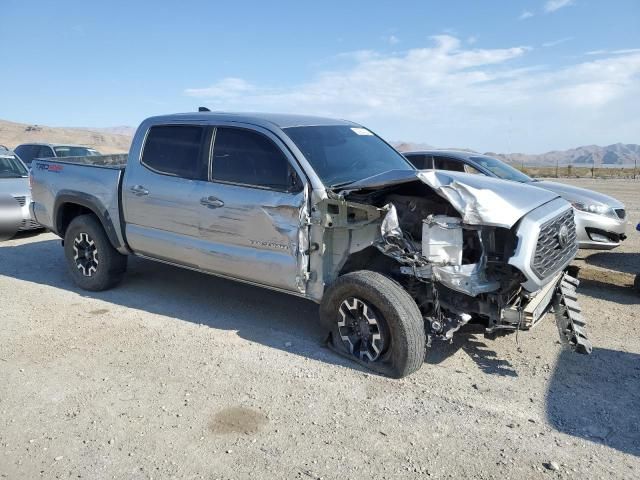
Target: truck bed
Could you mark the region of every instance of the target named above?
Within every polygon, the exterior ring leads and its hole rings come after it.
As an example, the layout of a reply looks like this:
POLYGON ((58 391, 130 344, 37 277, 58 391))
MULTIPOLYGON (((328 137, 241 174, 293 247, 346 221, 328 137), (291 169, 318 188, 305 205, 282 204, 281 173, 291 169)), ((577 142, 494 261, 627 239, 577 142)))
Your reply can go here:
POLYGON ((103 167, 107 168, 124 169, 127 163, 128 154, 110 154, 108 155, 80 156, 74 157, 60 157, 54 158, 34 159, 38 161, 50 161, 56 163, 67 163, 103 167))
POLYGON ((128 155, 111 155, 34 159, 31 172, 32 198, 37 199, 32 204, 32 214, 40 224, 58 234, 60 218, 59 211, 67 204, 81 205, 95 213, 101 220, 114 245, 125 247, 120 218, 120 189, 128 155))

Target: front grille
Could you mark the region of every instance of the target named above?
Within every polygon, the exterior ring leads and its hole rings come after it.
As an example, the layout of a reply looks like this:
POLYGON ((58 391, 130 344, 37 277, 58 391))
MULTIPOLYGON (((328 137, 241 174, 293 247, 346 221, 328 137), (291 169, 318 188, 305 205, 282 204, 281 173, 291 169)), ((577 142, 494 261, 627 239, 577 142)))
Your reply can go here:
POLYGON ((617 215, 620 219, 624 220, 626 215, 625 209, 615 209, 615 211, 617 215))
POLYGON ((553 219, 548 221, 542 225, 538 238, 535 255, 532 264, 533 271, 542 279, 555 272, 575 255, 578 249, 576 238, 576 229, 573 212, 573 209, 569 209, 553 219), (566 234, 566 243, 562 244, 560 238, 561 229, 565 228, 566 234))
POLYGON ((26 202, 26 197, 24 196, 17 196, 13 198, 18 202, 21 207, 25 206, 26 202))

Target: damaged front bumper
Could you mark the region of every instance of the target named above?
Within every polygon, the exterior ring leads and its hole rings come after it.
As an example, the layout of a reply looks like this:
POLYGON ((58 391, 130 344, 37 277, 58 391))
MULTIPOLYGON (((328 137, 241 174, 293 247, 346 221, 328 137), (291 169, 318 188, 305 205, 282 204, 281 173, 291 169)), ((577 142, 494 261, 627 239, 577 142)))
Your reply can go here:
POLYGON ((494 331, 499 329, 512 330, 527 330, 537 325, 547 312, 553 310, 561 342, 579 353, 590 354, 592 350, 592 345, 587 336, 586 321, 581 314, 581 310, 577 301, 576 289, 579 284, 579 280, 564 272, 557 275, 542 289, 522 302, 522 298, 514 304, 504 309, 502 313, 502 322, 488 331, 494 331))

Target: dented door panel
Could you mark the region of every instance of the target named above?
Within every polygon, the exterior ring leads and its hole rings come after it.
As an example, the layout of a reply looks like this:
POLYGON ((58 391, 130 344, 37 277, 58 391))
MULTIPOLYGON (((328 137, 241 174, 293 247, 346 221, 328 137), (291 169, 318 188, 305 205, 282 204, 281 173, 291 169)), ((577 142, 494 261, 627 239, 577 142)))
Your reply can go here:
POLYGON ((301 270, 306 271, 306 262, 300 241, 306 227, 300 223, 305 221, 300 214, 306 210, 306 195, 304 191, 296 194, 265 189, 212 182, 201 186, 199 197, 205 198, 214 197, 224 204, 218 207, 202 206, 198 226, 198 236, 206 247, 199 255, 200 269, 275 287, 302 293, 304 289, 304 280, 301 276, 301 270))

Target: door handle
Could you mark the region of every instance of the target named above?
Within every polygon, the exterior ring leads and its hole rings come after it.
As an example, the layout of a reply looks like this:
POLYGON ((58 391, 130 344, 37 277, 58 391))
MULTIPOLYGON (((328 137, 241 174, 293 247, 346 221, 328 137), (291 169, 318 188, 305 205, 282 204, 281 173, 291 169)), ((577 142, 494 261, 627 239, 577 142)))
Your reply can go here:
POLYGON ((134 185, 134 186, 130 188, 130 190, 134 195, 139 196, 145 196, 149 194, 149 191, 144 188, 143 186, 139 185, 134 185))
POLYGON ((224 206, 224 202, 221 200, 215 197, 211 196, 207 197, 203 197, 200 201, 201 205, 205 206, 209 208, 219 208, 223 206, 224 206))

